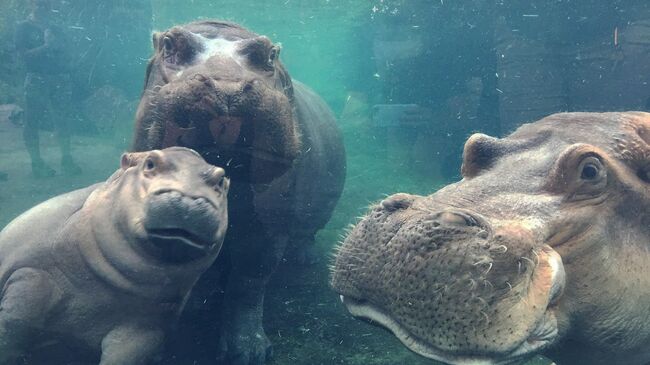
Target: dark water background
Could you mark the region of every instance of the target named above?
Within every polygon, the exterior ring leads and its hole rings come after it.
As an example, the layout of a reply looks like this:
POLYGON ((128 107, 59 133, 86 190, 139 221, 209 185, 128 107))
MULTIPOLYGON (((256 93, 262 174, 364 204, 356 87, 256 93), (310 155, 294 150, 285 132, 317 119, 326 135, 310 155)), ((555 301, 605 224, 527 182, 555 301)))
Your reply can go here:
MULTIPOLYGON (((543 1, 359 0, 182 1, 159 0, 147 1, 55 0, 52 15, 69 36, 68 50, 72 56, 73 102, 66 113, 73 122, 72 152, 84 173, 74 177, 59 174, 49 179, 34 179, 30 173, 29 159, 22 142, 20 119, 8 120, 12 105, 24 106, 23 85, 25 70, 14 48, 13 35, 16 23, 29 14, 25 1, 0 0, 0 103, 8 107, 0 111, 0 172, 8 173, 8 181, 0 181, 0 228, 19 213, 52 196, 104 179, 117 168, 120 155, 129 145, 134 113, 142 86, 145 65, 151 51, 151 32, 197 19, 216 18, 232 20, 283 44, 281 58, 292 76, 312 87, 327 101, 339 119, 348 154, 348 176, 344 194, 328 227, 318 234, 317 247, 322 259, 317 264, 300 270, 281 266, 268 291, 265 316, 266 331, 275 346, 275 364, 431 364, 407 351, 390 334, 350 318, 327 285, 330 250, 338 242, 345 226, 362 214, 369 203, 394 192, 429 193, 458 178, 463 142, 474 130, 501 136, 522 123, 556 111, 647 109, 649 98, 650 12, 646 1, 543 1), (419 108, 410 120, 380 119, 374 111, 377 104, 417 104, 419 108)), ((57 169, 59 153, 51 125, 43 123, 41 137, 43 159, 57 169)), ((545 364, 540 358, 531 363, 545 364)))

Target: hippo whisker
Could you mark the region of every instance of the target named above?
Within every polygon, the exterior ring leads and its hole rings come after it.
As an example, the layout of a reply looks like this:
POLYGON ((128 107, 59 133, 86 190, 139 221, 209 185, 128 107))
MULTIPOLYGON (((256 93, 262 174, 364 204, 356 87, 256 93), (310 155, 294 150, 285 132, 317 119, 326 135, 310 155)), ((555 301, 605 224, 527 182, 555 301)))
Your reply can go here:
POLYGON ((499 245, 497 246, 489 249, 490 252, 501 253, 506 253, 508 249, 507 246, 503 245, 499 245))
POLYGON ((489 307, 488 303, 482 298, 478 296, 474 298, 476 299, 476 301, 480 302, 483 307, 489 307))
POLYGON ((493 265, 493 263, 491 262, 488 263, 488 266, 487 270, 482 274, 485 276, 489 273, 493 265))
POLYGON ((491 324, 490 323, 490 320, 488 314, 486 313, 482 310, 480 312, 483 317, 485 318, 486 324, 487 325, 491 324))
POLYGON ((539 266, 540 259, 539 261, 539 256, 536 250, 533 250, 532 252, 535 256, 535 268, 538 264, 539 266))
POLYGON ((523 256, 519 258, 528 262, 530 262, 530 264, 531 264, 533 268, 537 266, 536 265, 535 262, 531 259, 527 257, 523 256))
POLYGON ((505 281, 505 283, 508 287, 508 292, 512 291, 513 287, 512 289, 512 286, 509 281, 505 281))
POLYGON ((476 281, 470 278, 468 281, 469 285, 468 286, 469 290, 474 290, 476 287, 476 281))

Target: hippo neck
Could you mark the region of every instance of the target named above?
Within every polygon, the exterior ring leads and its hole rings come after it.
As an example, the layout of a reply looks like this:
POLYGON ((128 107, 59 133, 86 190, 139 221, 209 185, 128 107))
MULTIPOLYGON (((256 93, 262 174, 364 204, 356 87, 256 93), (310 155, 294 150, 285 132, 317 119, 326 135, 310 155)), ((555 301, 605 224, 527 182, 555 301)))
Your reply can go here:
MULTIPOLYGON (((71 217, 64 229, 66 240, 59 243, 66 246, 67 255, 73 255, 82 262, 91 274, 91 280, 97 280, 107 286, 132 296, 152 299, 163 302, 181 302, 191 287, 198 278, 198 274, 191 270, 177 270, 155 264, 152 260, 142 256, 134 250, 127 236, 121 232, 115 224, 106 224, 106 218, 98 219, 97 214, 105 217, 108 211, 98 207, 94 204, 84 205, 81 210, 71 217), (104 240, 100 237, 111 237, 104 240)), ((83 280, 77 273, 71 280, 83 280)))

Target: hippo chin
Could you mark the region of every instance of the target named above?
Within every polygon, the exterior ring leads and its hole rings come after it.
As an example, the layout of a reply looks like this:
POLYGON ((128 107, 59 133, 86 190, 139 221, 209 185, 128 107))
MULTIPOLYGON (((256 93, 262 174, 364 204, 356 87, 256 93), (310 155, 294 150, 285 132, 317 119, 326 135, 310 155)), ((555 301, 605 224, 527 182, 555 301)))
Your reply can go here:
POLYGON ((173 342, 178 345, 169 357, 199 363, 212 363, 216 357, 230 365, 262 365, 271 356, 271 346, 262 326, 264 293, 269 277, 283 258, 304 261, 306 250, 313 241, 315 233, 327 223, 342 191, 345 174, 345 152, 341 136, 332 113, 323 100, 306 86, 292 79, 279 58, 280 46, 234 23, 210 20, 184 24, 153 35, 154 53, 149 63, 144 90, 137 114, 133 150, 139 151, 175 145, 193 148, 210 163, 224 168, 232 183, 229 201, 230 225, 224 246, 223 260, 201 278, 188 301, 186 326, 181 326, 173 342))
POLYGON ((229 185, 223 169, 208 164, 194 151, 179 146, 159 151, 123 154, 121 168, 105 182, 65 194, 40 204, 18 217, 0 232, 0 285, 3 289, 0 301, 0 364, 17 364, 22 356, 38 354, 46 359, 43 363, 79 362, 82 353, 94 358, 101 357, 100 364, 146 364, 159 355, 165 334, 178 317, 188 294, 199 277, 214 261, 220 250, 228 224, 226 197, 229 185), (62 348, 77 358, 60 359, 52 354, 61 354, 62 348))
POLYGON ((475 133, 466 143, 462 169, 463 179, 428 196, 394 194, 373 207, 349 233, 338 251, 333 268, 332 285, 352 315, 370 320, 389 329, 405 345, 418 354, 450 364, 517 364, 536 354, 544 354, 560 364, 648 364, 650 360, 650 214, 650 113, 633 112, 625 113, 559 113, 524 126, 502 140, 475 133))

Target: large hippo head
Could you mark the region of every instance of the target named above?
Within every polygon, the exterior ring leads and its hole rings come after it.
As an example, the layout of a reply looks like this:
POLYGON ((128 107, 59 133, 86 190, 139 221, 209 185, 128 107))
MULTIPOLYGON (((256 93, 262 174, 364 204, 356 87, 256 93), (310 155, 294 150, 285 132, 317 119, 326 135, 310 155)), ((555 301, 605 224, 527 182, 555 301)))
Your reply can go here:
POLYGON ((280 47, 264 36, 260 36, 232 23, 216 21, 199 21, 153 34, 154 54, 148 65, 144 90, 137 114, 134 150, 139 151, 178 145, 196 149, 211 164, 224 167, 234 180, 253 182, 267 182, 287 171, 299 153, 299 140, 293 103, 293 88, 291 78, 279 60, 280 47))
POLYGON ((221 248, 228 224, 227 199, 229 184, 223 169, 206 163, 195 151, 180 146, 166 149, 123 154, 121 161, 121 167, 107 182, 103 187, 94 192, 91 201, 98 211, 107 212, 93 215, 93 230, 105 254, 114 259, 113 262, 132 262, 134 257, 147 257, 161 265, 186 266, 205 269, 215 259, 221 248), (129 246, 124 248, 119 242, 129 246), (115 237, 124 237, 121 241, 115 237))
POLYGON ((551 354, 554 348, 564 345, 555 361, 578 355, 578 363, 645 364, 650 360, 650 202, 650 114, 635 112, 627 113, 559 113, 524 126, 502 140, 477 133, 469 138, 464 148, 463 179, 426 197, 401 193, 389 197, 373 207, 349 233, 338 251, 333 268, 332 284, 353 316, 368 319, 389 329, 409 348, 423 356, 452 364, 515 364, 537 353, 551 354))

